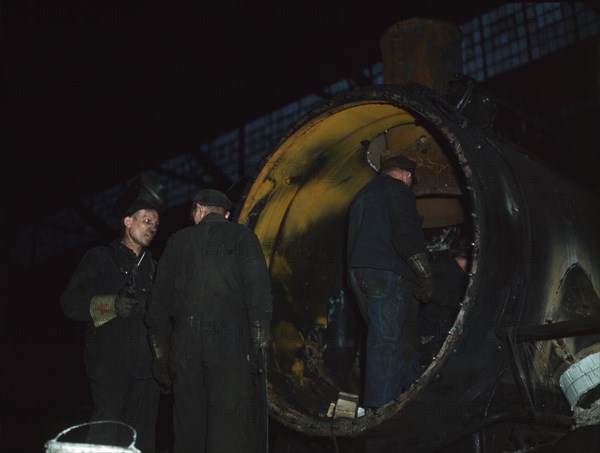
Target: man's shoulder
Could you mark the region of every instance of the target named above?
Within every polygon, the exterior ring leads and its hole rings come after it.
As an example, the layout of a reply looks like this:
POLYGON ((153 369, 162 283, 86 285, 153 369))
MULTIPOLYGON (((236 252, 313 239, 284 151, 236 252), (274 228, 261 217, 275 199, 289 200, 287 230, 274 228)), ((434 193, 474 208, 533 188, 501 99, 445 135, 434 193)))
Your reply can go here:
POLYGON ((384 174, 380 174, 375 177, 360 190, 353 199, 352 206, 360 205, 366 203, 372 206, 381 206, 381 202, 390 198, 397 200, 405 200, 409 202, 415 198, 414 194, 411 189, 402 182, 384 174))
POLYGON ((371 179, 363 188, 363 190, 375 191, 380 190, 384 190, 388 187, 404 189, 408 189, 408 187, 401 181, 390 176, 386 174, 379 174, 371 179))
POLYGON ((111 245, 100 245, 89 248, 85 251, 82 256, 80 261, 80 265, 98 265, 102 266, 110 257, 114 256, 114 252, 111 245))
POLYGON ((363 198, 374 194, 384 193, 389 185, 393 184, 394 179, 382 174, 379 174, 373 178, 358 191, 354 200, 363 198))
POLYGON ((249 227, 244 224, 241 224, 236 222, 228 221, 227 223, 227 227, 226 227, 232 234, 236 234, 242 236, 255 236, 255 234, 249 227))
POLYGON ((195 226, 189 226, 178 230, 173 233, 170 237, 168 241, 168 243, 176 243, 189 238, 193 233, 195 226))
POLYGON ((89 248, 85 253, 85 255, 92 256, 100 256, 107 255, 114 252, 113 251, 114 247, 113 244, 109 244, 111 245, 100 245, 89 248))
POLYGON ((190 226, 177 231, 171 236, 170 240, 175 241, 186 240, 196 235, 200 234, 200 235, 207 231, 219 231, 226 234, 237 235, 241 236, 254 234, 252 230, 245 225, 230 221, 223 218, 223 220, 211 220, 211 222, 201 222, 196 225, 190 226))
POLYGON ((257 236, 251 228, 244 224, 237 223, 232 221, 227 221, 226 223, 220 224, 220 234, 222 239, 227 241, 240 242, 254 242, 258 243, 259 241, 257 236))

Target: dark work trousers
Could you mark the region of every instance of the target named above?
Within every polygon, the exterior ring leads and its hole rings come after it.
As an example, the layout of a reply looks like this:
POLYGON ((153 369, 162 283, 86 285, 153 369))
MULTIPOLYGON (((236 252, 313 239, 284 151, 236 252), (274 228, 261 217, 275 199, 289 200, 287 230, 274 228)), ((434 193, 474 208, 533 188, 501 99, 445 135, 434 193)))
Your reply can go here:
MULTIPOLYGON (((143 452, 153 452, 155 448, 155 433, 158 408, 160 397, 160 387, 153 378, 142 379, 131 376, 124 365, 118 361, 113 362, 106 357, 100 358, 86 358, 86 369, 89 377, 94 405, 94 410, 90 421, 118 421, 126 423, 136 430, 137 436, 135 446, 143 452)), ((133 439, 131 431, 120 425, 112 423, 91 424, 87 441, 103 445, 129 445, 133 439)))
POLYGON ((367 323, 366 368, 363 404, 368 407, 379 407, 391 401, 410 386, 420 375, 418 344, 419 337, 417 324, 418 302, 413 295, 416 286, 392 272, 366 268, 350 269, 349 275, 350 284, 364 318, 367 323))
POLYGON ((258 435, 258 415, 255 397, 256 393, 248 360, 244 358, 235 358, 221 357, 210 362, 194 363, 188 360, 181 360, 172 365, 174 373, 173 393, 174 397, 174 428, 175 442, 174 449, 176 453, 256 452, 258 435))

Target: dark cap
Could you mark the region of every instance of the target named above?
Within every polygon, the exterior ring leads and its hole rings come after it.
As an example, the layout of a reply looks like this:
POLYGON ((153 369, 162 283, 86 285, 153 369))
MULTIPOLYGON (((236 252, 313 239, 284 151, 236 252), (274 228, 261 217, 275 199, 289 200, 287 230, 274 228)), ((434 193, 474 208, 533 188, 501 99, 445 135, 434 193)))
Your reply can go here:
POLYGON ((230 210, 232 206, 232 203, 229 199, 224 193, 217 190, 211 189, 204 189, 199 192, 193 197, 192 201, 194 204, 198 204, 208 206, 216 206, 225 208, 226 210, 230 210))
POLYGON ((132 215, 139 210, 144 209, 155 209, 160 215, 164 208, 165 192, 164 188, 156 176, 148 172, 142 172, 119 196, 115 208, 115 217, 120 218, 132 215))
POLYGON ((157 211, 158 215, 162 214, 162 205, 160 206, 153 202, 147 200, 141 199, 136 199, 129 207, 129 208, 124 211, 123 215, 124 217, 128 216, 132 216, 140 210, 146 210, 151 209, 157 211))
POLYGON ((393 168, 397 168, 408 171, 414 173, 416 169, 416 163, 413 161, 401 155, 396 155, 386 156, 383 153, 381 159, 380 171, 393 168))

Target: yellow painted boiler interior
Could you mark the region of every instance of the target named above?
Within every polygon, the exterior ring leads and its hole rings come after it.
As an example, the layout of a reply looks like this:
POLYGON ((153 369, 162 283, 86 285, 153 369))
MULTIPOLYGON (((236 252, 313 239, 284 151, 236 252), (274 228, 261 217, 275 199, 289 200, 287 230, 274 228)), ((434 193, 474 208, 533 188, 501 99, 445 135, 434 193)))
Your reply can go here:
POLYGON ((345 284, 345 242, 347 210, 356 192, 377 174, 378 156, 385 147, 395 150, 417 162, 415 191, 419 212, 423 215, 425 229, 462 223, 465 218, 460 185, 449 156, 448 144, 431 133, 425 121, 403 108, 385 103, 364 102, 319 116, 305 123, 285 140, 271 155, 248 191, 238 221, 250 226, 260 239, 272 276, 275 307, 269 369, 270 402, 315 417, 325 417, 329 403, 336 400, 339 391, 358 393, 360 389, 360 369, 354 369, 348 379, 341 381, 329 373, 322 360, 323 339, 327 331, 328 300, 348 294, 345 284))

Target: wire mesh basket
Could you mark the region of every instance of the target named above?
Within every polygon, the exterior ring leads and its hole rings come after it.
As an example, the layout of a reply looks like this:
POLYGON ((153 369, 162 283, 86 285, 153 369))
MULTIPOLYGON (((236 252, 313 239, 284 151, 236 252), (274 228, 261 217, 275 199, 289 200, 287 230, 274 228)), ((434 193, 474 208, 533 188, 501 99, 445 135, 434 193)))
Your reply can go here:
POLYGON ((135 443, 137 436, 135 429, 124 423, 116 421, 97 421, 80 424, 70 427, 59 433, 55 438, 48 441, 45 445, 45 449, 46 453, 141 453, 141 451, 135 447, 135 443), (63 437, 68 433, 74 430, 96 424, 101 424, 103 423, 111 423, 123 425, 132 431, 132 441, 130 445, 126 447, 111 445, 106 445, 86 443, 66 442, 58 440, 63 437))

